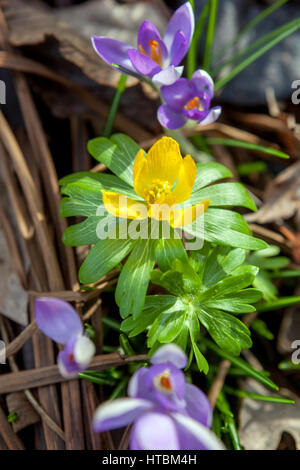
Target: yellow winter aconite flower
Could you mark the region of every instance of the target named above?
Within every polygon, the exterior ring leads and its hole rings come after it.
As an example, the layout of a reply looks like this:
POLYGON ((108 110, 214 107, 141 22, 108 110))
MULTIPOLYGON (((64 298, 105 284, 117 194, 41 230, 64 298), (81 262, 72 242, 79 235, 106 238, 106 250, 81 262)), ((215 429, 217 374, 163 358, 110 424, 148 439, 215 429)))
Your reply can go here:
POLYGON ((167 220, 173 228, 191 224, 194 220, 205 212, 209 205, 209 201, 205 200, 198 204, 187 208, 176 208, 176 204, 180 204, 189 199, 196 177, 196 164, 190 155, 182 158, 178 144, 173 138, 163 137, 152 146, 147 154, 141 148, 136 157, 133 168, 134 189, 137 195, 141 197, 143 201, 136 201, 118 193, 102 190, 104 204, 107 211, 114 216, 129 219, 144 219, 149 217, 158 220, 167 220))

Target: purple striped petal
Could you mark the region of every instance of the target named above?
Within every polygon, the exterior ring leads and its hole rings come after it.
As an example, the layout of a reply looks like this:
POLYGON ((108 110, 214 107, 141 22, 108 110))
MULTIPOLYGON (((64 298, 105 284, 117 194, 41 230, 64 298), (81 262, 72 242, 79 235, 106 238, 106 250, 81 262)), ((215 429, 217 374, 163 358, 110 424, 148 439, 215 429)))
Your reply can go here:
POLYGON ((186 389, 185 393, 184 398, 186 402, 186 410, 189 416, 199 422, 205 426, 210 427, 212 419, 212 412, 210 403, 208 399, 204 393, 197 387, 191 384, 186 384, 186 389))
POLYGON ((66 344, 70 339, 81 335, 83 331, 83 327, 79 316, 72 306, 68 303, 62 300, 54 298, 48 298, 37 298, 35 302, 35 319, 40 330, 46 335, 56 342, 62 344, 66 344))
POLYGON ((161 68, 156 62, 146 55, 132 48, 128 50, 128 55, 130 59, 132 64, 137 72, 143 75, 151 77, 156 74, 161 70, 161 68))
POLYGON ((169 86, 165 86, 161 88, 162 96, 165 102, 175 110, 181 111, 185 104, 195 96, 195 91, 189 80, 181 78, 173 84, 169 86))
POLYGON ((185 377, 182 371, 169 362, 170 363, 159 363, 149 368, 146 376, 145 377, 145 384, 148 390, 152 392, 152 396, 155 401, 160 404, 163 408, 173 410, 179 410, 185 408, 185 400, 183 399, 185 392, 185 377), (168 378, 171 386, 170 391, 161 385, 160 378, 164 373, 168 373, 168 378))
POLYGON ((177 31, 181 30, 187 40, 188 48, 192 38, 194 30, 194 14, 193 9, 190 3, 191 2, 187 2, 177 9, 172 16, 168 24, 164 37, 164 41, 169 51, 170 51, 176 35, 177 31))
POLYGON ((163 127, 170 129, 176 129, 180 128, 184 126, 186 122, 186 119, 183 114, 173 110, 170 106, 166 105, 162 105, 158 108, 157 115, 158 120, 163 127))
POLYGON ((106 63, 110 64, 108 65, 116 64, 120 65, 130 71, 135 72, 135 70, 128 56, 128 50, 133 48, 132 46, 117 40, 111 38, 105 37, 101 37, 93 36, 91 38, 94 49, 106 63))
POLYGON ((171 417, 166 414, 153 411, 154 412, 148 412, 141 416, 135 423, 131 432, 130 447, 131 450, 180 450, 180 446, 175 424, 171 417))
POLYGON ((93 430, 96 432, 100 432, 126 426, 135 420, 143 413, 153 407, 152 403, 146 400, 133 398, 120 398, 113 401, 107 402, 99 406, 95 413, 93 421, 93 430))
POLYGON ((200 121, 204 119, 205 119, 209 112, 210 103, 210 99, 208 95, 205 93, 201 93, 200 97, 199 95, 198 97, 200 101, 201 105, 201 110, 196 107, 195 107, 191 109, 184 109, 183 111, 186 117, 190 119, 200 121))
POLYGON ((175 344, 166 344, 168 345, 161 346, 154 354, 151 358, 151 364, 158 364, 170 362, 176 367, 182 369, 187 365, 187 358, 185 354, 181 348, 175 344))
POLYGON ((198 422, 191 418, 183 415, 179 413, 172 413, 172 416, 176 422, 176 427, 179 438, 180 445, 180 449, 185 450, 225 450, 223 443, 216 437, 214 433, 204 426, 198 422))
POLYGON ((159 32, 155 26, 150 22, 146 20, 140 26, 138 33, 138 46, 141 46, 146 53, 151 57, 151 52, 150 41, 157 41, 161 49, 162 57, 165 60, 168 56, 168 51, 162 39, 159 32))
POLYGON ((206 92, 209 96, 211 99, 214 95, 214 83, 211 77, 205 70, 200 70, 200 69, 196 71, 195 71, 191 79, 191 81, 199 94, 206 92))
POLYGON ((176 67, 173 65, 171 65, 166 68, 155 74, 152 78, 153 83, 159 86, 165 85, 168 86, 174 84, 181 76, 183 72, 184 68, 183 66, 176 67))
POLYGON ((170 56, 170 65, 173 65, 177 66, 182 60, 186 54, 189 48, 189 44, 185 36, 182 31, 178 31, 175 35, 174 41, 171 47, 170 56))
POLYGON ((211 109, 205 118, 197 123, 197 124, 206 125, 210 124, 216 121, 219 117, 221 113, 221 107, 219 106, 218 106, 211 108, 211 109))

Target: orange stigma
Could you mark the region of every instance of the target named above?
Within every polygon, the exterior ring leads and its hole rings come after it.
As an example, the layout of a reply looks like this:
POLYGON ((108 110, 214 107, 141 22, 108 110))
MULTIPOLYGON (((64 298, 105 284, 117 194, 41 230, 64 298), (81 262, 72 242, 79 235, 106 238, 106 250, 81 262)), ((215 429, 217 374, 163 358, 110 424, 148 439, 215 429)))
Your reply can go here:
POLYGON ((166 389, 171 391, 172 387, 170 380, 168 376, 161 376, 160 381, 161 386, 166 389))
POLYGON ((74 354, 69 354, 69 356, 68 357, 70 362, 73 362, 75 358, 74 359, 74 354))
POLYGON ((140 52, 143 54, 148 56, 159 65, 162 66, 162 55, 161 48, 159 44, 156 40, 149 40, 149 44, 151 52, 151 56, 145 51, 141 45, 138 46, 140 52))
POLYGON ((197 97, 195 97, 189 101, 188 102, 184 107, 187 110, 191 110, 195 108, 196 108, 201 111, 203 110, 203 107, 200 101, 199 97, 195 96, 197 97))

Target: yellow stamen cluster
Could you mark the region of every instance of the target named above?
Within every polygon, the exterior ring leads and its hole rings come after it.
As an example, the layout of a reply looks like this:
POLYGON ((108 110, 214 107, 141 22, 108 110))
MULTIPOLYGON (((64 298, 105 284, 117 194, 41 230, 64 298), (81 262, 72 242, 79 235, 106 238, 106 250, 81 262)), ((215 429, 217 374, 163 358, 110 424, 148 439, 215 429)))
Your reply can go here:
POLYGON ((171 193, 172 188, 170 183, 169 182, 165 180, 165 181, 158 179, 153 179, 149 189, 146 190, 144 196, 145 201, 150 205, 153 204, 157 204, 162 203, 167 195, 171 193))

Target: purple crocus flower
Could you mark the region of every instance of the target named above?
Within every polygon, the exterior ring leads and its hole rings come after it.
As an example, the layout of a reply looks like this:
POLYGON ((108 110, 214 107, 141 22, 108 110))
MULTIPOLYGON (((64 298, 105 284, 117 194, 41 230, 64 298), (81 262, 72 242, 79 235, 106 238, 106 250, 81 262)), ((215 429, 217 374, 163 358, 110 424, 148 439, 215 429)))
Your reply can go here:
POLYGON ((208 73, 203 70, 197 70, 193 75, 191 80, 181 78, 173 84, 169 86, 163 86, 161 89, 162 98, 166 102, 158 108, 157 117, 162 126, 171 129, 176 129, 182 127, 189 120, 197 121, 197 123, 203 125, 212 123, 219 117, 221 110, 220 106, 210 108, 210 104, 214 94, 214 84, 212 79, 208 73))
POLYGON ((56 298, 36 298, 35 305, 35 317, 37 325, 42 332, 56 342, 66 346, 58 355, 58 364, 61 374, 66 377, 75 377, 80 372, 86 369, 90 363, 95 353, 95 345, 88 337, 84 335, 84 329, 80 317, 71 305, 64 301, 56 298))
POLYGON ((173 83, 182 75, 183 67, 178 66, 188 51, 192 38, 194 30, 194 13, 190 3, 187 2, 175 11, 169 22, 163 39, 155 26, 150 21, 144 21, 139 28, 137 42, 137 48, 117 40, 111 38, 100 36, 92 36, 92 42, 95 50, 105 62, 112 66, 116 64, 132 73, 137 73, 143 76, 150 77, 155 85, 169 85, 173 83))
POLYGON ((151 358, 152 367, 148 368, 143 367, 137 370, 129 382, 128 391, 129 398, 121 398, 102 404, 96 411, 93 423, 94 432, 100 432, 125 426, 133 422, 130 440, 130 449, 135 450, 180 450, 223 449, 223 445, 209 429, 212 417, 212 411, 207 397, 196 386, 185 383, 185 377, 181 369, 187 365, 187 358, 181 349, 172 343, 160 348, 151 358))

